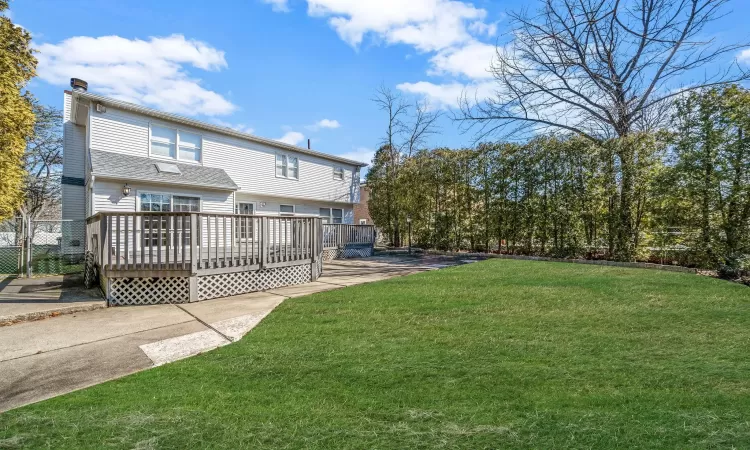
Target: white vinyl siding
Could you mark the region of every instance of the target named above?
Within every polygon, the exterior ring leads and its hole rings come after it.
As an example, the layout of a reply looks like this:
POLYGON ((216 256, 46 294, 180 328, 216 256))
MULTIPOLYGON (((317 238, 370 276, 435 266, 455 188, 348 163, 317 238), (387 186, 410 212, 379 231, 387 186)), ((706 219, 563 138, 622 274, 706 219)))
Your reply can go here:
POLYGON ((84 186, 80 186, 64 184, 62 187, 61 197, 62 205, 62 219, 69 220, 82 220, 86 218, 86 203, 85 194, 86 190, 84 186))
POLYGON ((94 213, 104 211, 134 212, 139 211, 140 193, 156 193, 189 198, 199 198, 202 212, 226 213, 231 214, 234 209, 234 197, 232 192, 181 188, 150 184, 129 183, 132 189, 130 196, 122 197, 122 183, 111 181, 96 180, 94 190, 94 213))
POLYGON ((255 214, 259 215, 274 216, 281 215, 281 205, 294 205, 294 215, 297 217, 321 217, 321 211, 325 210, 330 211, 331 208, 341 209, 343 213, 343 223, 354 224, 353 208, 345 205, 294 199, 275 198, 251 195, 237 192, 236 197, 236 203, 242 203, 249 202, 255 205, 255 214))
MULTIPOLYGON (((70 94, 64 93, 63 126, 63 176, 81 179, 85 179, 86 175, 85 164, 86 126, 78 126, 71 121, 71 102, 72 98, 70 94)), ((84 186, 63 184, 61 188, 62 219, 81 220, 86 219, 86 190, 84 186)))
POLYGON ((223 168, 239 187, 241 192, 280 197, 287 197, 322 202, 342 202, 355 203, 359 201, 359 171, 354 167, 315 156, 283 150, 276 147, 195 128, 153 120, 147 116, 108 107, 105 114, 91 110, 91 149, 108 151, 144 157, 148 157, 150 152, 149 127, 151 123, 176 129, 183 132, 201 136, 201 157, 203 166, 223 168), (276 176, 276 157, 279 153, 297 157, 297 176, 299 181, 276 176), (334 166, 342 167, 344 171, 344 180, 334 180, 332 175, 334 166))
POLYGON ((63 141, 64 148, 63 157, 63 175, 70 177, 85 178, 85 172, 86 127, 74 124, 71 120, 71 95, 66 93, 64 97, 63 141))

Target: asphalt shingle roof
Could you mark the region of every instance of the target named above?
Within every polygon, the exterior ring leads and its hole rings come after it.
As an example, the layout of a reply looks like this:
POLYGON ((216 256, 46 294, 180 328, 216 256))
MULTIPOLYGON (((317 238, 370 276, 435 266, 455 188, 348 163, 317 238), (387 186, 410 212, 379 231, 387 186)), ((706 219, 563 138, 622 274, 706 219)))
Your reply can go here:
POLYGON ((195 187, 232 190, 237 190, 238 187, 223 169, 207 167, 197 165, 153 159, 149 158, 95 150, 90 150, 92 173, 96 176, 126 180, 149 182, 195 187), (175 164, 182 174, 160 173, 156 167, 157 163, 175 164))

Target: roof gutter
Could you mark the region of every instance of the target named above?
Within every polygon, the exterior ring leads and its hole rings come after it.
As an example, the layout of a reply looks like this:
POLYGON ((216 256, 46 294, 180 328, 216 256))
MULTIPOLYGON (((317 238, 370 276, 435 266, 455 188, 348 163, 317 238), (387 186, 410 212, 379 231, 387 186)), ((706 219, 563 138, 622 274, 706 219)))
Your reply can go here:
POLYGON ((299 147, 241 132, 225 127, 219 126, 173 114, 163 112, 131 103, 117 100, 83 91, 73 91, 72 95, 74 99, 82 98, 101 103, 105 105, 162 119, 201 129, 210 131, 225 135, 247 140, 285 150, 289 150, 317 157, 328 160, 347 164, 359 167, 365 167, 370 164, 339 157, 321 152, 299 147))

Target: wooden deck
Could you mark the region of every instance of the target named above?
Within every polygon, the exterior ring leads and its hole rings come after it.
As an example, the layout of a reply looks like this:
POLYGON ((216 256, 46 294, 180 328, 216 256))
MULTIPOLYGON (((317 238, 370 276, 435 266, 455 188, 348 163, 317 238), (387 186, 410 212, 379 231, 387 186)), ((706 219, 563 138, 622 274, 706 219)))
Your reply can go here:
POLYGON ((256 216, 229 214, 191 213, 133 213, 103 212, 87 219, 86 251, 93 254, 95 266, 101 274, 111 277, 144 277, 195 276, 258 270, 314 263, 325 248, 356 244, 373 245, 375 238, 374 227, 344 224, 323 224, 319 218, 311 217, 256 216))

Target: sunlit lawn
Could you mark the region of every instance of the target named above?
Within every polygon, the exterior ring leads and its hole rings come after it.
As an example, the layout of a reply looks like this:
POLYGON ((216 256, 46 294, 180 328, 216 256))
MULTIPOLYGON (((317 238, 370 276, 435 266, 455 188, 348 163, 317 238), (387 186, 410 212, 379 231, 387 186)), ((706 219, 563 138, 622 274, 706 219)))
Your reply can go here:
POLYGON ((493 260, 288 300, 238 343, 195 357, 0 415, 0 447, 55 448, 467 448, 750 448, 750 288, 688 274, 558 263, 493 260))

